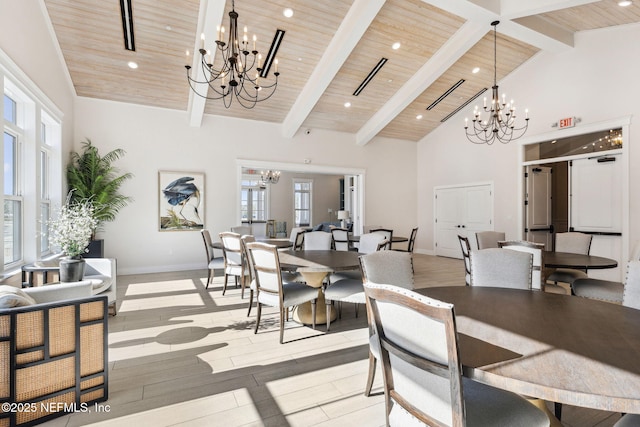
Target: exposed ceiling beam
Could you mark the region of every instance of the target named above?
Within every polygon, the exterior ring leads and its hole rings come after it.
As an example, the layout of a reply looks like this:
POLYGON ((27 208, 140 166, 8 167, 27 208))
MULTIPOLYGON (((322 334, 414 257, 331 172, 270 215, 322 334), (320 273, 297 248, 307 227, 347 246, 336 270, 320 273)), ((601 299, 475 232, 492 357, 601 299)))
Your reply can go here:
POLYGON ((501 0, 500 15, 505 19, 513 19, 530 16, 583 5, 596 2, 601 0, 538 0, 534 1, 510 0, 501 0))
MULTIPOLYGON (((216 28, 222 21, 226 0, 200 0, 200 5, 197 30, 196 32, 195 43, 192 50, 192 59, 193 57, 191 72, 193 78, 199 81, 204 81, 205 77, 201 66, 200 55, 198 51, 200 44, 200 34, 217 34, 216 28)), ((193 93, 189 88, 189 97, 187 110, 189 125, 195 127, 200 127, 201 125, 206 103, 206 99, 193 93)), ((202 94, 208 93, 208 85, 200 85, 200 89, 202 94)), ((212 64, 215 59, 217 49, 212 50, 212 64)))
POLYGON ((384 4, 386 0, 355 0, 311 75, 286 117, 282 125, 283 135, 288 138, 292 138, 301 126, 346 60, 366 31, 384 4))
POLYGON ((366 144, 443 74, 449 68, 480 40, 491 29, 484 23, 468 21, 447 41, 441 47, 390 99, 383 107, 374 114, 356 134, 356 143, 361 146, 366 144))

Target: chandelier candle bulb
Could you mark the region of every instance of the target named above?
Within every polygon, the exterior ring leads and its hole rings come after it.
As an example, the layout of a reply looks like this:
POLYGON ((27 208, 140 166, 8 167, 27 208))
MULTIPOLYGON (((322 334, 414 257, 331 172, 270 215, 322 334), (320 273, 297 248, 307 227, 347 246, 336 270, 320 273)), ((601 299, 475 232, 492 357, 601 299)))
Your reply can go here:
POLYGON ((257 38, 255 34, 253 36, 253 51, 256 51, 256 44, 257 38))
POLYGON ((201 33, 201 42, 200 49, 203 50, 205 46, 205 37, 204 33, 201 33))

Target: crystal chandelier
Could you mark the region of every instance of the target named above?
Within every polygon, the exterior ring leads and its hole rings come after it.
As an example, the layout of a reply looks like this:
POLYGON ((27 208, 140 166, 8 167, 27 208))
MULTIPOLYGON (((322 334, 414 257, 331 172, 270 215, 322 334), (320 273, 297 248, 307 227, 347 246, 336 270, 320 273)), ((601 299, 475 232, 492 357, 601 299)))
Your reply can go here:
POLYGON ((494 84, 492 88, 492 98, 490 106, 487 106, 487 97, 484 98, 484 107, 480 110, 477 105, 474 110, 474 115, 471 128, 469 128, 468 118, 465 118, 465 130, 467 138, 472 142, 478 144, 486 144, 490 145, 497 141, 506 144, 523 136, 528 127, 528 110, 525 110, 525 117, 524 124, 520 127, 516 127, 516 110, 513 99, 507 104, 504 93, 501 100, 499 93, 497 82, 497 33, 496 28, 500 21, 495 21, 490 24, 494 27, 494 84), (483 119, 481 113, 488 113, 487 118, 483 119))
POLYGON ((186 67, 189 85, 194 93, 202 98, 217 100, 222 98, 225 108, 230 108, 234 98, 244 107, 248 109, 255 107, 256 103, 270 98, 275 92, 278 82, 278 61, 275 56, 284 35, 284 30, 277 30, 275 37, 264 64, 262 64, 262 56, 256 49, 256 38, 254 34, 252 47, 250 51, 246 25, 244 29, 244 34, 242 38, 238 38, 238 14, 235 10, 235 2, 232 0, 232 9, 229 13, 230 20, 228 42, 222 40, 225 34, 225 28, 218 26, 214 48, 222 58, 222 63, 219 69, 214 68, 212 51, 205 49, 205 35, 201 34, 201 43, 199 51, 201 57, 200 64, 204 80, 192 77, 188 50, 186 67), (275 64, 275 81, 269 84, 267 78, 271 64, 275 64), (198 91, 200 85, 204 85, 204 94, 198 91))
POLYGON ((261 172, 261 179, 262 183, 267 184, 274 184, 278 183, 280 177, 281 171, 267 170, 261 172))

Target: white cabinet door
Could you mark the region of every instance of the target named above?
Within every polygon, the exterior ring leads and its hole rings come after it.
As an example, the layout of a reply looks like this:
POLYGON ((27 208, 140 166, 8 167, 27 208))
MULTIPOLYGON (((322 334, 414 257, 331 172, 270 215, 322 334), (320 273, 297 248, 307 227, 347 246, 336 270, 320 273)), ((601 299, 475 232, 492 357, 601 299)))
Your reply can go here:
POLYGON ((471 185, 467 186, 436 189, 435 194, 435 217, 436 255, 457 258, 462 258, 458 235, 465 236, 469 238, 472 249, 477 248, 477 243, 475 237, 477 231, 491 230, 493 219, 493 197, 490 183, 480 185, 471 185))

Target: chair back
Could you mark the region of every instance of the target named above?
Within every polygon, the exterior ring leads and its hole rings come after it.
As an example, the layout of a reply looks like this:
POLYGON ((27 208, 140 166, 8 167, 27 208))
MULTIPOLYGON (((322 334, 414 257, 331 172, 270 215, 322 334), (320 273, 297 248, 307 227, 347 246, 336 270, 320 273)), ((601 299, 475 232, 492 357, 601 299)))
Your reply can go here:
POLYGON ((253 267, 255 275, 254 279, 256 283, 257 295, 257 300, 261 303, 276 307, 282 307, 283 297, 281 271, 278 251, 276 246, 258 242, 248 242, 246 245, 253 267))
POLYGON ((257 237, 267 237, 267 222, 253 222, 251 225, 250 230, 252 230, 248 233, 240 233, 243 234, 249 234, 253 235, 257 237))
POLYGON ((498 242, 505 240, 505 232, 488 231, 476 232, 476 237, 478 249, 498 248, 498 242))
POLYGON ((379 233, 384 235, 386 239, 389 243, 389 248, 390 248, 392 240, 393 234, 393 230, 389 229, 382 228, 379 228, 371 230, 371 233, 379 233))
POLYGON ((368 282, 382 284, 388 284, 402 287, 408 289, 414 289, 414 273, 411 253, 406 252, 390 251, 378 251, 360 257, 360 264, 364 283, 368 282))
POLYGON ((414 249, 415 241, 417 235, 418 229, 418 227, 414 228, 413 228, 410 235, 408 244, 407 249, 408 252, 413 253, 414 249))
POLYGON ((304 240, 303 244, 304 250, 331 250, 332 234, 322 231, 313 231, 304 233, 304 240))
POLYGON ((469 258, 471 250, 469 240, 468 238, 464 236, 458 235, 459 242, 461 247, 463 258, 465 270, 465 283, 468 287, 470 284, 470 260, 469 258))
POLYGON ((390 285, 365 284, 365 291, 380 348, 384 384, 387 425, 405 425, 413 417, 426 425, 464 426, 465 414, 455 318, 453 305, 420 295, 409 290, 390 285))
POLYGON ((382 226, 378 225, 364 225, 363 228, 363 232, 364 234, 369 233, 373 230, 382 228, 382 226))
POLYGON ((525 241, 502 241, 498 243, 501 248, 506 249, 529 253, 533 256, 532 263, 533 261, 532 274, 532 284, 531 286, 533 290, 544 290, 544 276, 543 272, 544 264, 544 244, 525 241))
POLYGON ((381 233, 368 233, 360 236, 358 252, 366 254, 376 252, 380 243, 386 240, 385 235, 381 233))
POLYGON ((557 233, 555 237, 555 252, 562 252, 580 254, 588 255, 590 251, 590 247, 592 239, 591 235, 578 232, 567 232, 563 233, 557 233))
POLYGON ((633 261, 629 261, 627 265, 627 273, 625 281, 622 304, 625 306, 640 310, 640 261, 635 260, 633 261))
POLYGON ((252 226, 250 225, 241 225, 239 226, 235 226, 230 229, 233 232, 242 235, 248 235, 252 234, 252 226))
POLYGON ((207 259, 207 265, 214 257, 214 255, 212 245, 213 244, 209 230, 205 229, 204 228, 201 232, 203 239, 205 247, 207 259))
POLYGON ((471 286, 477 286, 498 287, 531 290, 532 277, 533 255, 529 253, 495 248, 491 248, 470 252, 471 286))
POLYGON ((252 235, 242 235, 240 241, 241 239, 241 245, 242 257, 245 263, 245 266, 248 272, 249 276, 249 284, 253 281, 255 277, 255 272, 251 258, 248 253, 247 244, 255 242, 255 237, 252 235))
POLYGON ((219 235, 222 242, 225 268, 236 267, 242 266, 243 261, 242 257, 241 236, 240 234, 232 232, 221 232, 219 235))
POLYGON ((343 228, 331 228, 331 233, 333 241, 333 248, 338 251, 348 251, 349 249, 348 230, 343 228))

